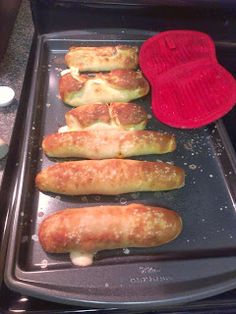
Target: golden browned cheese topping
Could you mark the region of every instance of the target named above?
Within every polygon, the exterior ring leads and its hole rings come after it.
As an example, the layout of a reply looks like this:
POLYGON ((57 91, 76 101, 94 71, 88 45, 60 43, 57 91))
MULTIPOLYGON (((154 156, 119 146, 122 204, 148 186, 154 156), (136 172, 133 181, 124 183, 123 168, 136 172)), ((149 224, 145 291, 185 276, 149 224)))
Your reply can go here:
POLYGON ((63 100, 64 99, 65 93, 74 92, 74 91, 78 91, 82 88, 84 84, 88 79, 89 78, 88 75, 82 75, 78 76, 78 79, 74 79, 69 73, 67 74, 62 76, 59 81, 59 88, 60 96, 63 100))
POLYGON ((80 125, 84 128, 89 126, 97 122, 110 123, 110 118, 108 106, 107 104, 103 104, 97 103, 99 104, 93 104, 82 106, 78 108, 71 110, 68 114, 72 115, 76 118, 80 125))
POLYGON ((119 51, 126 50, 127 52, 126 57, 124 59, 124 65, 125 65, 127 69, 131 69, 130 65, 133 64, 137 66, 131 68, 136 68, 138 65, 138 47, 131 47, 123 45, 119 45, 121 46, 117 46, 117 49, 121 50, 119 51), (129 49, 129 53, 128 51, 129 49))
POLYGON ((116 47, 109 46, 106 46, 102 47, 71 47, 69 50, 69 52, 73 52, 79 50, 80 53, 81 51, 81 54, 85 53, 85 54, 90 52, 97 56, 105 56, 109 57, 114 55, 118 52, 117 51, 116 47))
MULTIPOLYGON (((127 59, 130 55, 132 60, 132 61, 136 61, 132 59, 136 57, 138 51, 138 47, 133 47, 125 45, 120 45, 116 46, 112 46, 94 47, 73 47, 69 48, 69 52, 65 57, 67 62, 72 57, 74 53, 81 56, 81 58, 90 58, 91 56, 98 57, 113 57, 117 55, 122 51, 122 52, 126 52, 126 55, 127 59)), ((83 59, 81 62, 83 63, 83 59)))
POLYGON ((132 47, 124 45, 119 45, 117 46, 91 47, 71 47, 68 52, 65 56, 65 63, 70 67, 75 67, 82 71, 106 71, 114 69, 133 69, 137 67, 138 63, 138 47, 132 47))
POLYGON ((70 74, 63 75, 60 79, 59 83, 59 87, 60 95, 63 100, 67 93, 78 92, 88 80, 102 80, 113 86, 114 88, 122 90, 127 90, 143 89, 148 92, 149 86, 147 82, 142 75, 142 73, 138 71, 137 72, 130 70, 126 70, 120 69, 118 70, 114 70, 108 73, 100 73, 87 75, 85 74, 79 75, 75 78, 70 74))
POLYGON ((112 119, 117 120, 118 120, 121 125, 124 125, 137 124, 143 121, 147 120, 147 115, 144 109, 140 106, 133 103, 120 103, 116 102, 118 103, 111 103, 110 106, 110 111, 112 119))
POLYGON ((118 69, 102 75, 103 79, 104 79, 110 84, 120 89, 131 89, 142 88, 144 87, 148 84, 142 75, 142 73, 138 71, 127 70, 123 69, 118 69))

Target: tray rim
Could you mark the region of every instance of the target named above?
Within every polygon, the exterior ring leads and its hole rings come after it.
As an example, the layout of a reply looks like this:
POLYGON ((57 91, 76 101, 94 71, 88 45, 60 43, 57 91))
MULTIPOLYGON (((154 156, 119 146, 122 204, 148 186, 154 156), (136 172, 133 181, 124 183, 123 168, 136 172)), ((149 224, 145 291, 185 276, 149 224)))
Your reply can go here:
MULTIPOLYGON (((221 293, 236 287, 236 283, 235 280, 229 280, 227 286, 224 287, 215 285, 215 289, 210 292, 202 291, 202 297, 199 297, 199 292, 190 296, 184 298, 184 300, 178 298, 178 301, 174 299, 170 300, 168 303, 161 301, 162 302, 155 301, 133 302, 105 302, 81 300, 68 300, 70 299, 62 300, 55 292, 53 289, 54 293, 53 299, 51 294, 52 290, 47 288, 31 284, 27 282, 19 281, 13 273, 13 259, 10 254, 13 250, 8 249, 7 256, 4 278, 8 287, 19 292, 22 292, 51 301, 74 305, 83 305, 88 306, 95 305, 100 308, 104 306, 119 306, 119 308, 125 308, 134 307, 137 309, 152 309, 157 307, 160 308, 172 305, 177 305, 186 302, 194 301, 221 293), (50 294, 45 293, 50 290, 50 294), (50 295, 48 299, 46 295, 50 295)), ((34 64, 32 80, 32 85, 36 83, 37 77, 37 71, 39 63, 41 50, 44 41, 49 39, 52 40, 54 39, 59 40, 64 38, 58 38, 58 35, 62 37, 70 35, 75 36, 79 34, 87 35, 90 34, 96 34, 98 31, 76 30, 74 31, 59 32, 41 35, 38 36, 37 43, 36 54, 34 60, 34 64)), ((222 121, 217 122, 227 141, 227 150, 232 153, 234 153, 233 149, 222 121)), ((21 176, 15 185, 16 190, 20 189, 22 182, 24 171, 19 171, 21 176)), ((12 215, 13 229, 14 231, 18 221, 16 215, 12 215)), ((33 100, 34 96, 33 88, 32 87, 27 103, 33 100)), ((27 110, 28 115, 27 115, 26 119, 32 115, 32 108, 27 110)), ((135 35, 139 36, 139 40, 141 41, 139 30, 134 30, 135 35)), ((25 146, 20 147, 23 152, 26 146, 27 148, 27 141, 23 141, 25 146)), ((29 125, 26 131, 28 137, 30 130, 29 125)), ((101 32, 106 32, 107 35, 107 30, 101 29, 101 32)), ((133 30, 128 30, 129 36, 132 32, 133 30)), ((25 157, 21 155, 21 161, 25 157)), ((141 30, 150 33, 154 33, 149 31, 141 30)), ((234 161, 234 166, 236 170, 236 164, 234 161)), ((72 41, 75 38, 71 38, 72 41)), ((104 42, 104 39, 100 40, 104 42)))
MULTIPOLYGON (((18 169, 12 169, 12 164, 8 157, 9 155, 14 153, 15 147, 19 142, 12 136, 10 141, 8 154, 5 168, 4 168, 2 180, 0 187, 0 196, 1 204, 0 208, 1 212, 0 212, 2 231, 0 235, 0 288, 4 279, 4 271, 6 259, 7 247, 9 236, 9 223, 11 219, 11 209, 13 205, 12 202, 11 194, 15 193, 15 189, 13 188, 13 184, 16 180, 16 176, 14 175, 18 169)), ((34 58, 34 52, 36 44, 35 34, 32 39, 30 50, 30 54, 27 62, 25 75, 24 80, 29 79, 28 74, 32 69, 32 61, 34 58)), ((22 104, 28 96, 28 92, 26 87, 24 83, 21 90, 20 99, 18 103, 17 114, 22 110, 22 104)), ((20 119, 16 117, 14 125, 12 134, 17 131, 18 124, 20 119)))

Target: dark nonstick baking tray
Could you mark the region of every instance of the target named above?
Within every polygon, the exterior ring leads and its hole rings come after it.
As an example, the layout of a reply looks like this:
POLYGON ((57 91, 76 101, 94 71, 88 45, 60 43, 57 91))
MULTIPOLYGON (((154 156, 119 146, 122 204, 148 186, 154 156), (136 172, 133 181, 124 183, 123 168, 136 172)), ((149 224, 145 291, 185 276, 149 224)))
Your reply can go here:
POLYGON ((167 131, 176 134, 177 148, 174 153, 156 156, 136 157, 141 160, 160 160, 173 163, 186 169, 186 185, 182 189, 165 192, 132 193, 116 196, 104 196, 96 195, 72 197, 39 192, 35 187, 34 182, 35 175, 43 168, 56 162, 47 158, 42 152, 40 145, 44 135, 55 132, 65 123, 64 113, 72 108, 67 106, 59 99, 58 82, 61 70, 65 69, 64 56, 69 46, 95 46, 125 44, 141 46, 142 42, 154 34, 150 32, 140 31, 109 29, 111 30, 73 31, 39 36, 32 79, 29 83, 30 95, 28 100, 24 105, 22 129, 14 132, 13 136, 22 139, 18 154, 20 156, 16 163, 17 171, 12 196, 10 213, 12 218, 8 226, 10 233, 5 272, 5 281, 10 288, 25 294, 52 301, 90 307, 122 307, 135 309, 154 308, 198 300, 236 287, 236 214, 235 209, 236 187, 236 172, 235 155, 222 121, 197 130, 179 130, 167 127, 160 123, 151 115, 150 96, 135 101, 144 106, 149 113, 148 129, 167 131), (38 241, 37 232, 39 224, 47 215, 63 208, 108 204, 127 204, 132 202, 137 202, 170 208, 178 212, 183 220, 183 232, 176 240, 159 248, 143 249, 125 248, 121 250, 104 251, 97 254, 94 264, 89 267, 80 268, 72 265, 67 254, 45 254, 38 241))

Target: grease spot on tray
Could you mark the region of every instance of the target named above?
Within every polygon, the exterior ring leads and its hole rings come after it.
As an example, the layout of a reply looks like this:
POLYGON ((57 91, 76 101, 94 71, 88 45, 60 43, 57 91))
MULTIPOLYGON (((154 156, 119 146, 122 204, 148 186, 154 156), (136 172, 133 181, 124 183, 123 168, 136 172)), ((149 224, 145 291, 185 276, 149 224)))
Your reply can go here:
POLYGON ((127 255, 130 254, 130 250, 128 248, 124 248, 126 249, 123 249, 123 253, 127 255))
POLYGON ((84 202, 88 202, 88 198, 86 196, 82 196, 84 197, 81 197, 81 201, 84 202))
POLYGON ((184 145, 184 148, 187 150, 192 150, 193 148, 193 140, 191 140, 187 141, 184 145))
POLYGON ((132 193, 131 196, 133 199, 138 199, 140 195, 140 193, 138 192, 136 193, 132 193))
POLYGON ((33 235, 32 235, 31 239, 36 242, 38 242, 38 240, 39 240, 37 235, 35 234, 33 235))
POLYGON ((120 197, 120 204, 122 205, 126 205, 128 203, 127 199, 122 197, 121 199, 120 197))
POLYGON ((48 261, 45 259, 43 259, 40 264, 39 263, 40 268, 44 269, 47 268, 48 264, 48 261))
POLYGON ((194 164, 190 164, 188 167, 190 168, 188 169, 195 170, 197 169, 197 166, 194 164))
POLYGON ((55 71, 57 71, 61 72, 63 69, 59 67, 55 67, 55 71))

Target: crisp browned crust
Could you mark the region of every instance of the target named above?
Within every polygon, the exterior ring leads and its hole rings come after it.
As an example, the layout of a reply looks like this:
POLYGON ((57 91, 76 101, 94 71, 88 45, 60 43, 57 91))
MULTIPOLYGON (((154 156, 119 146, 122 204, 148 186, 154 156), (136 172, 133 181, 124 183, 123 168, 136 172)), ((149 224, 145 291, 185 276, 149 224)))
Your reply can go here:
POLYGON ((59 90, 61 98, 67 104, 74 106, 84 105, 96 102, 104 103, 115 102, 128 102, 134 99, 145 96, 149 91, 149 85, 148 83, 140 71, 124 70, 114 70, 108 73, 97 73, 93 75, 75 75, 67 74, 62 76, 59 81, 59 90))
POLYGON ((147 87, 147 82, 140 71, 135 71, 123 69, 117 69, 105 74, 100 74, 102 79, 106 80, 106 81, 114 87, 118 89, 135 89, 139 88, 143 89, 147 87))
POLYGON ((62 158, 69 157, 76 157, 92 159, 97 159, 120 158, 142 155, 155 154, 161 154, 173 151, 176 147, 175 136, 155 131, 127 131, 111 130, 108 132, 105 130, 89 130, 87 131, 76 131, 52 134, 45 137, 42 144, 43 149, 46 154, 51 157, 58 157, 62 158))
POLYGON ((149 247, 158 246, 168 242, 176 238, 180 233, 182 229, 182 221, 178 214, 171 210, 139 204, 132 204, 125 206, 100 206, 81 208, 66 209, 55 213, 48 217, 40 224, 39 231, 39 240, 44 250, 51 253, 61 253, 70 252, 74 250, 79 250, 83 252, 93 252, 101 250, 108 249, 131 247, 149 247))
POLYGON ((134 103, 121 103, 115 102, 110 104, 110 114, 112 118, 116 121, 117 121, 117 124, 125 126, 130 126, 141 123, 143 121, 147 121, 147 114, 142 106, 140 106, 134 103))
POLYGON ((79 107, 75 108, 67 112, 65 115, 66 122, 68 127, 72 126, 71 125, 70 120, 71 116, 77 120, 81 128, 85 128, 96 123, 100 122, 104 123, 109 124, 111 120, 109 112, 109 108, 107 104, 88 104, 90 105, 86 105, 79 107))
POLYGON ((106 128, 106 126, 111 128, 124 130, 129 129, 144 129, 146 125, 147 121, 147 114, 142 106, 138 105, 134 103, 114 103, 108 104, 100 104, 102 103, 83 105, 85 106, 80 106, 69 111, 65 114, 66 123, 69 129, 74 130, 81 130, 92 127, 97 129, 106 128))
MULTIPOLYGON (((113 46, 93 47, 76 47, 74 46, 69 48, 69 53, 81 52, 81 55, 86 55, 90 54, 93 56, 94 56, 101 57, 99 56, 106 57, 110 57, 116 54, 117 52, 117 46, 113 46)), ((65 59, 67 59, 72 56, 67 54, 65 57, 65 59)))
POLYGON ((65 56, 65 62, 68 67, 78 68, 81 72, 85 71, 92 72, 105 71, 109 71, 115 69, 133 69, 137 68, 138 62, 138 48, 124 45, 119 45, 117 46, 91 47, 71 47, 68 52, 65 56))
POLYGON ((140 191, 153 191, 170 190, 180 188, 184 185, 185 177, 184 169, 166 163, 158 162, 150 162, 133 160, 113 159, 106 160, 88 160, 59 163, 44 169, 36 176, 36 185, 40 190, 62 194, 71 195, 96 194, 114 195, 124 193, 140 191))
POLYGON ((78 76, 78 79, 74 79, 71 75, 72 74, 66 74, 61 77, 60 76, 59 85, 59 91, 61 99, 64 99, 65 95, 66 94, 72 92, 81 90, 84 84, 89 78, 87 75, 82 75, 78 76))

